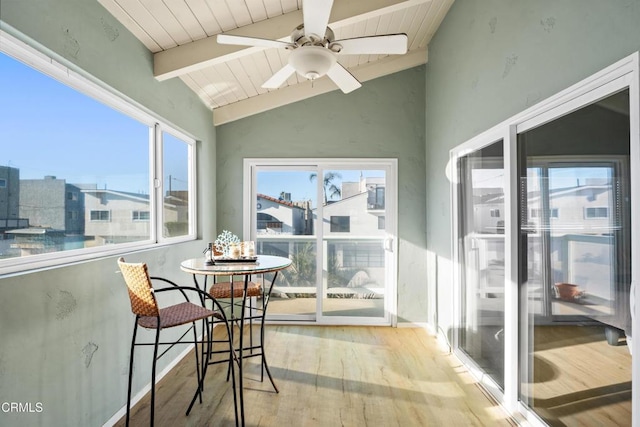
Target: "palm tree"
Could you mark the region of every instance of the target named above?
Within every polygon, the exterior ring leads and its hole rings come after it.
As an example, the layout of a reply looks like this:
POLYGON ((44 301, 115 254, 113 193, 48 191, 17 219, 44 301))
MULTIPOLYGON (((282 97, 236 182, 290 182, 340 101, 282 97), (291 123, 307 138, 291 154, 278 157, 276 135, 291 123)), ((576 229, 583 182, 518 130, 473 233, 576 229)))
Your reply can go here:
MULTIPOLYGON (((324 204, 326 205, 328 201, 328 198, 341 197, 341 189, 334 184, 334 180, 342 178, 341 174, 337 172, 326 172, 324 176, 323 183, 323 190, 324 204)), ((311 173, 308 179, 312 182, 317 179, 317 173, 311 173)))

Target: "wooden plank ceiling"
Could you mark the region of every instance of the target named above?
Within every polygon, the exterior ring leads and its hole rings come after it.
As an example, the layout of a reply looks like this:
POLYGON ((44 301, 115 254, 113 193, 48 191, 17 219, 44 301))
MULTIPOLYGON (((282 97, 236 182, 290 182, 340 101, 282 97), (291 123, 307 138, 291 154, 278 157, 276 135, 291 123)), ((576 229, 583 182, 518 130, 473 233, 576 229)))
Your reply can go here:
MULTIPOLYGON (((302 0, 97 0, 154 54, 154 76, 160 81, 178 77, 199 96, 203 103, 213 110, 214 124, 221 124, 337 89, 334 83, 325 76, 312 83, 295 73, 280 89, 263 89, 261 85, 287 63, 289 51, 282 49, 221 45, 216 42, 216 34, 223 33, 289 41, 292 30, 302 22, 302 0)), ((427 46, 454 0, 335 0, 329 23, 337 39, 394 33, 408 34, 408 52, 404 55, 340 55, 340 63, 362 82, 427 63, 427 46)))

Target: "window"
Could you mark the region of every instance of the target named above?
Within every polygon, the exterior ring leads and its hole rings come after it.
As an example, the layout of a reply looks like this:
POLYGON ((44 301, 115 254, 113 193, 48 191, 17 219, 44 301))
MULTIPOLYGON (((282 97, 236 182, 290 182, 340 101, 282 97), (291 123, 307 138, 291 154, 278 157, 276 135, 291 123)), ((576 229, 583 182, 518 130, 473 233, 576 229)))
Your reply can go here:
POLYGON ((163 210, 163 237, 172 237, 188 235, 190 225, 189 221, 191 209, 189 203, 189 193, 188 189, 189 182, 188 169, 190 153, 190 147, 177 137, 167 132, 162 132, 163 168, 163 193, 164 197, 163 210))
MULTIPOLYGON (((539 208, 531 208, 530 211, 530 218, 538 218, 542 216, 542 210, 539 208)), ((558 208, 551 208, 549 211, 549 218, 557 218, 559 217, 558 208)))
POLYGON ((500 218, 500 209, 491 209, 490 211, 490 215, 491 217, 500 218))
POLYGON ((330 232, 350 232, 350 216, 330 216, 330 232))
POLYGON ((6 188, 7 186, 7 180, 5 179, 0 179, 0 188, 6 188))
POLYGON ((271 230, 278 230, 282 229, 283 223, 273 216, 269 214, 258 212, 257 215, 257 231, 267 233, 271 230))
POLYGON ((585 212, 584 210, 585 215, 585 219, 605 219, 609 217, 609 211, 608 207, 585 207, 585 212))
POLYGON ((131 104, 91 77, 65 67, 0 31, 0 90, 4 99, 0 106, 0 140, 22 142, 4 146, 0 155, 0 186, 15 185, 17 194, 0 193, 0 206, 7 206, 10 211, 0 215, 17 219, 16 233, 7 234, 0 242, 0 274, 45 265, 55 265, 122 251, 122 246, 137 248, 195 239, 195 140, 170 126, 158 117, 131 104), (58 234, 37 244, 28 240, 40 235, 52 236, 53 230, 58 234), (38 126, 33 126, 33 117, 38 117, 38 126))
POLYGON ((109 221, 110 219, 110 211, 104 210, 94 210, 90 211, 90 220, 93 221, 109 221))
POLYGON ((363 268, 384 267, 384 249, 381 244, 377 243, 356 242, 342 245, 342 257, 344 265, 343 266, 347 268, 363 268))
POLYGON ((385 186, 375 184, 368 187, 368 195, 367 199, 368 209, 377 210, 384 209, 385 205, 385 186))
POLYGON ((149 221, 150 217, 150 212, 148 211, 133 211, 132 214, 132 220, 135 221, 149 221))

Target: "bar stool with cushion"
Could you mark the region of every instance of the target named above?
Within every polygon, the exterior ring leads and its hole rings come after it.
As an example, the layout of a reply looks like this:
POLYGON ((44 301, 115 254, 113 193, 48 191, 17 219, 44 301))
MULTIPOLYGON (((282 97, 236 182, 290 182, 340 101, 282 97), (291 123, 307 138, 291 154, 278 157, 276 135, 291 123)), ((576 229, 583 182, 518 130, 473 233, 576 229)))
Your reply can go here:
POLYGON ((155 387, 156 365, 157 360, 176 344, 192 344, 196 347, 195 351, 197 379, 198 383, 197 388, 186 413, 188 415, 197 397, 202 402, 203 383, 206 372, 207 363, 200 363, 197 346, 201 343, 203 355, 209 355, 214 342, 225 342, 229 348, 225 350, 229 355, 228 361, 232 378, 236 423, 238 425, 238 413, 235 389, 235 375, 233 367, 233 348, 230 327, 223 309, 220 304, 203 291, 193 287, 179 286, 170 280, 158 277, 150 277, 146 263, 128 263, 120 256, 118 264, 128 288, 132 312, 136 315, 131 345, 127 398, 127 404, 126 425, 129 426, 134 354, 135 347, 142 345, 154 345, 152 366, 150 417, 150 425, 154 425, 155 387), (168 291, 179 291, 187 301, 159 309, 155 294, 168 291), (191 324, 181 337, 176 340, 167 342, 159 342, 160 330, 191 324), (137 326, 156 331, 154 342, 136 342, 137 326), (213 325, 219 323, 225 324, 227 329, 227 339, 214 341, 211 334, 213 325), (186 291, 197 293, 201 304, 195 304, 189 301, 186 291), (199 341, 197 336, 196 321, 202 321, 203 326, 203 340, 199 341), (151 281, 159 281, 171 285, 170 287, 155 289, 151 281), (212 300, 215 311, 206 308, 204 303, 207 299, 212 300), (158 349, 161 344, 170 346, 158 356, 158 349), (193 340, 184 340, 189 331, 193 331, 193 340))
MULTIPOLYGON (((273 285, 266 290, 260 283, 249 280, 249 276, 244 276, 244 281, 222 282, 214 282, 210 287, 208 291, 209 295, 217 301, 221 302, 223 307, 229 308, 232 312, 229 316, 236 322, 249 321, 250 343, 247 349, 251 351, 243 357, 261 357, 261 381, 264 381, 264 371, 266 370, 271 383, 277 394, 279 391, 269 370, 265 355, 264 346, 264 330, 266 311, 271 292, 273 285), (244 296, 245 282, 247 293, 246 298, 249 302, 249 307, 250 316, 233 317, 233 308, 244 310, 248 307, 241 306, 244 296), (253 324, 254 320, 260 322, 260 328, 259 343, 254 346, 253 337, 253 324), (262 304, 254 306, 254 300, 261 299, 262 304)), ((219 257, 223 255, 216 247, 212 247, 212 256, 219 257)), ((205 276, 204 289, 207 292, 207 280, 205 276)), ((241 253, 244 253, 243 245, 247 242, 241 242, 241 253)))
MULTIPOLYGON (((261 283, 256 282, 249 280, 249 276, 245 276, 244 281, 238 280, 231 282, 216 282, 211 285, 208 290, 208 294, 216 301, 220 303, 224 307, 231 310, 235 308, 241 310, 243 315, 239 316, 235 316, 229 315, 233 322, 249 321, 249 337, 250 341, 249 346, 243 349, 251 351, 245 354, 243 358, 252 357, 261 357, 261 381, 264 381, 264 375, 265 369, 275 391, 279 392, 271 374, 266 360, 264 348, 264 332, 266 309, 270 295, 271 286, 266 293, 261 283), (260 327, 259 342, 254 345, 253 330, 253 321, 259 322, 260 327), (246 282, 246 298, 249 302, 248 308, 241 303, 244 301, 245 280, 246 282), (260 299, 261 305, 255 300, 260 299), (250 314, 246 314, 247 308, 250 314)), ((205 291, 207 286, 205 281, 205 291)))

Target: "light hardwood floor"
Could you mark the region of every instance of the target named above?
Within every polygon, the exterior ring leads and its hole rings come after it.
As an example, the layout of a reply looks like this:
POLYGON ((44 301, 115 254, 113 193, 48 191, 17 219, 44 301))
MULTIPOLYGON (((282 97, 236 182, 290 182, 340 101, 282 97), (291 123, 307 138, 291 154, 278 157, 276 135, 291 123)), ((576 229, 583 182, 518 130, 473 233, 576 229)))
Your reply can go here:
POLYGON ((535 328, 535 350, 533 362, 534 382, 528 385, 525 394, 531 397, 534 408, 546 422, 553 426, 630 426, 632 419, 631 407, 632 403, 631 389, 632 369, 631 356, 625 343, 615 346, 607 344, 603 326, 540 326, 535 328))
MULTIPOLYGON (((514 425, 501 408, 488 398, 456 358, 439 347, 434 338, 421 329, 376 327, 310 326, 267 325, 266 336, 268 362, 281 393, 275 393, 265 375, 265 382, 260 382, 259 358, 247 359, 245 363, 246 426, 280 426, 293 427, 316 426, 404 426, 505 426, 514 425)), ((191 354, 161 380, 156 389, 156 426, 234 426, 233 405, 230 383, 225 382, 226 365, 212 365, 207 375, 202 405, 197 403, 188 418, 184 413, 195 388, 194 360, 191 354)), ((148 425, 149 395, 133 408, 132 425, 148 425)), ((125 425, 122 419, 116 425, 125 425)))

